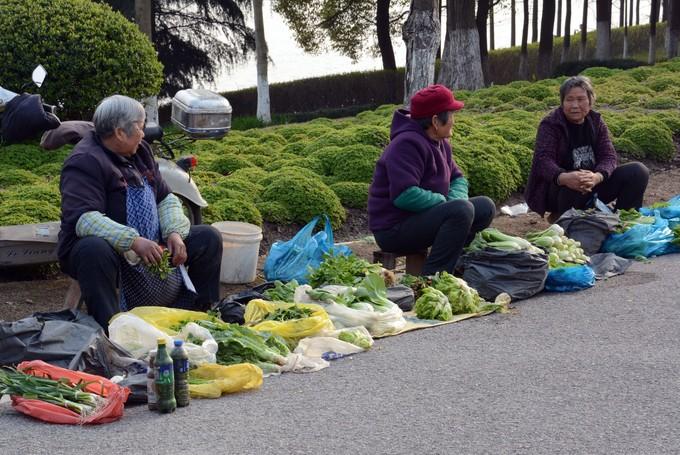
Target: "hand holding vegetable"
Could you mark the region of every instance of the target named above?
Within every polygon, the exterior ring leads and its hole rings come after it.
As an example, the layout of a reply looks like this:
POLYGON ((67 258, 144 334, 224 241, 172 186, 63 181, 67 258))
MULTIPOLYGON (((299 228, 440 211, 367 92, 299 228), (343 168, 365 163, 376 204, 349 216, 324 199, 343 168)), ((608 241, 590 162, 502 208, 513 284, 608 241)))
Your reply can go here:
POLYGON ((167 247, 172 257, 172 266, 178 266, 185 263, 188 257, 186 247, 182 239, 178 233, 174 232, 168 236, 167 241, 167 247))
POLYGON ((153 241, 140 236, 133 241, 131 248, 143 261, 147 265, 160 263, 162 257, 163 249, 160 245, 153 241))

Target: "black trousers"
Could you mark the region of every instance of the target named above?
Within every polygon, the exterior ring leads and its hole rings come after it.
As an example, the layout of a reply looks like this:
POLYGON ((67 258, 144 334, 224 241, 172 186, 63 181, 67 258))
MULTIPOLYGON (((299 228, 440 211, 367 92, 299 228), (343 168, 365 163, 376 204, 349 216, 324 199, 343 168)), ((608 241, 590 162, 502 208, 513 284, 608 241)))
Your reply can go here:
MULTIPOLYGON (((75 244, 64 266, 64 271, 79 282, 82 297, 87 305, 89 314, 108 332, 108 323, 111 317, 120 311, 118 293, 120 261, 125 260, 104 240, 98 237, 89 236, 79 239, 75 244)), ((185 264, 188 269, 188 274, 198 294, 194 303, 195 308, 201 310, 208 309, 212 303, 219 301, 220 295, 219 281, 222 252, 222 236, 213 226, 199 225, 190 227, 190 233, 184 241, 188 258, 185 264)))
POLYGON ((390 229, 374 232, 375 241, 383 251, 392 252, 410 253, 432 247, 423 268, 423 275, 431 275, 439 271, 453 272, 463 248, 473 240, 475 234, 489 226, 495 215, 495 204, 489 197, 479 196, 464 200, 454 200, 440 204, 423 212, 415 214, 390 229))
POLYGON ((636 162, 630 162, 616 168, 608 179, 593 188, 592 192, 584 194, 562 186, 552 183, 549 194, 549 210, 553 213, 560 215, 571 208, 582 209, 587 208, 594 194, 606 204, 616 200, 616 209, 622 209, 641 208, 644 195, 649 179, 649 171, 644 164, 636 162))

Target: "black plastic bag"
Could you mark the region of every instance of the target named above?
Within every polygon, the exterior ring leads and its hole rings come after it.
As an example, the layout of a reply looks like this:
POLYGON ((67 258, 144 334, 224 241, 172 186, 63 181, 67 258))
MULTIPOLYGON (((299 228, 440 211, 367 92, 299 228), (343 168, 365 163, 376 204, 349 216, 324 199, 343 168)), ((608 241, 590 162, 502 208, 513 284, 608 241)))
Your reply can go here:
POLYGON ((386 294, 387 299, 391 301, 397 305, 403 311, 410 311, 415 303, 415 295, 413 289, 407 286, 403 285, 396 285, 386 289, 387 296, 386 294))
POLYGON ((607 213, 600 211, 586 211, 575 209, 569 209, 557 220, 557 224, 563 228, 566 236, 581 243, 581 247, 584 251, 586 255, 592 255, 599 252, 602 245, 606 238, 616 227, 620 223, 619 214, 607 213))
POLYGON ((493 301, 499 293, 508 293, 512 300, 526 299, 542 291, 548 274, 548 262, 545 255, 535 254, 524 251, 508 251, 492 249, 468 253, 463 258, 463 264, 464 268, 463 277, 470 287, 476 289, 480 296, 486 300, 493 301))

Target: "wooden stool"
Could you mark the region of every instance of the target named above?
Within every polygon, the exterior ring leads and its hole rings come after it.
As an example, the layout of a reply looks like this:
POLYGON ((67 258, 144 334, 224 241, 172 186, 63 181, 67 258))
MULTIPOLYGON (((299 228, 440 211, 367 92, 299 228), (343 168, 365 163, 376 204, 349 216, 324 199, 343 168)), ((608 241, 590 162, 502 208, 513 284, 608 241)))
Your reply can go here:
POLYGON ((421 275, 422 271, 427 255, 427 250, 422 250, 417 252, 407 253, 400 253, 386 252, 379 250, 373 252, 373 262, 382 264, 385 269, 394 270, 396 266, 396 259, 400 257, 405 257, 406 266, 405 267, 407 274, 417 276, 421 275))

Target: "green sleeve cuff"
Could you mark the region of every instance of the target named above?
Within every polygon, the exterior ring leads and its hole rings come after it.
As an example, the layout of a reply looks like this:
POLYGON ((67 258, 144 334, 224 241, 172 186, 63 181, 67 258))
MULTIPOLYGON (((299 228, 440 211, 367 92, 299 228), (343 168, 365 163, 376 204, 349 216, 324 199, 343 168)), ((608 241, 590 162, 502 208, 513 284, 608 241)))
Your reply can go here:
POLYGON ((447 200, 462 199, 468 199, 469 182, 466 178, 461 176, 453 180, 450 185, 447 200))
POLYGON ((434 192, 415 186, 411 186, 405 190, 394 200, 393 204, 400 209, 415 212, 421 212, 446 201, 446 198, 441 194, 434 192))
POLYGON ((76 234, 78 237, 95 236, 103 239, 109 243, 117 252, 121 254, 131 249, 132 244, 139 234, 134 228, 123 225, 114 221, 100 212, 96 211, 90 211, 81 215, 76 225, 76 234))
POLYGON ((166 240, 169 235, 174 232, 178 233, 183 240, 188 236, 190 225, 190 221, 184 214, 181 202, 178 197, 171 193, 158 205, 158 213, 162 239, 166 240))

